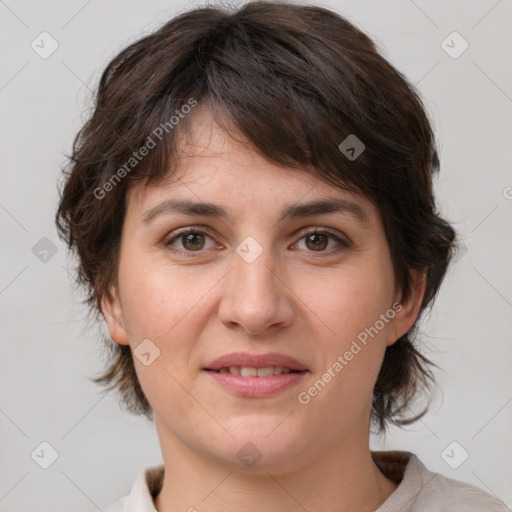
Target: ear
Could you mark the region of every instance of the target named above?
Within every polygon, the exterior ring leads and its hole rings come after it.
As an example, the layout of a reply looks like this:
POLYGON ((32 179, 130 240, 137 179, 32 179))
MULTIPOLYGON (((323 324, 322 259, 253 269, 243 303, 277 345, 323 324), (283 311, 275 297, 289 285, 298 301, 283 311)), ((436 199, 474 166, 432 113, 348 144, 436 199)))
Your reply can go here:
POLYGON ((409 296, 405 301, 399 298, 393 303, 398 305, 393 308, 395 312, 395 316, 390 323, 391 325, 388 331, 387 346, 392 345, 402 336, 409 331, 417 319, 426 288, 426 272, 411 271, 412 280, 409 296))
POLYGON ((124 324, 121 303, 119 299, 119 295, 115 286, 111 286, 108 292, 103 297, 101 301, 102 312, 107 324, 111 338, 117 343, 121 345, 129 345, 129 339, 127 331, 124 324))

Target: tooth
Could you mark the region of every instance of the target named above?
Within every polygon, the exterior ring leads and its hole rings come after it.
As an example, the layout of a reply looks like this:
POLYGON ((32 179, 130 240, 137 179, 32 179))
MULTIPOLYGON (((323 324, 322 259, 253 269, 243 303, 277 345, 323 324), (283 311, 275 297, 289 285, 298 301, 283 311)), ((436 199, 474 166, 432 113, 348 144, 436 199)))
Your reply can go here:
POLYGON ((229 372, 232 374, 236 375, 240 375, 240 367, 231 366, 230 368, 229 366, 229 372))
POLYGON ((257 376, 260 377, 269 377, 273 375, 274 375, 274 368, 272 367, 267 367, 263 368, 258 368, 257 371, 257 376))
POLYGON ((247 367, 241 367, 240 370, 240 375, 243 377, 256 377, 258 372, 259 371, 255 368, 247 367))
POLYGON ((229 371, 229 369, 227 368, 222 368, 218 371, 221 373, 228 373, 229 371))
POLYGON ((282 373, 289 373, 291 370, 288 368, 283 368, 282 371, 282 373))
POLYGON ((283 368, 279 366, 275 366, 274 369, 273 375, 274 373, 274 375, 278 375, 282 373, 283 368))

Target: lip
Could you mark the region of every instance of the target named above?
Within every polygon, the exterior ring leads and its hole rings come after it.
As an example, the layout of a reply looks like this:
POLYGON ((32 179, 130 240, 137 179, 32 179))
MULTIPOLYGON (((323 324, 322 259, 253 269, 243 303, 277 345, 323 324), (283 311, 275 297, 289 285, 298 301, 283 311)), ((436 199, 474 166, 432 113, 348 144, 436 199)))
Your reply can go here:
POLYGON ((220 373, 213 371, 204 369, 203 371, 208 375, 217 383, 225 389, 240 396, 254 398, 271 396, 290 388, 300 382, 309 371, 302 371, 295 373, 282 374, 266 377, 244 377, 227 373, 220 373))
POLYGON ((256 398, 270 396, 286 390, 299 383, 309 371, 307 367, 293 357, 278 353, 254 354, 235 352, 220 357, 211 362, 202 370, 218 384, 226 390, 239 396, 256 398), (262 368, 276 366, 287 368, 296 372, 264 377, 244 377, 227 373, 220 373, 216 371, 222 368, 227 368, 232 366, 243 367, 262 368))
MULTIPOLYGON (((273 366, 279 366, 293 370, 300 371, 309 370, 306 366, 297 360, 287 355, 278 353, 252 354, 240 352, 235 352, 220 357, 209 363, 204 369, 207 370, 219 370, 222 368, 227 368, 233 366, 244 367, 263 368, 273 366)), ((264 380, 266 377, 257 377, 264 380)), ((252 379, 249 377, 244 377, 244 379, 252 379)), ((268 379, 272 379, 274 377, 268 377, 268 379)))

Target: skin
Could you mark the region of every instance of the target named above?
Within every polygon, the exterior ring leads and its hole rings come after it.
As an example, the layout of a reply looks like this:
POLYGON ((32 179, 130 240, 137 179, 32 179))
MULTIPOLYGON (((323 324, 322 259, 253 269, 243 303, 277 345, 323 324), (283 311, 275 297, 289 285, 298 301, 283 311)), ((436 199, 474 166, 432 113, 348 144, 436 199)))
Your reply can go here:
POLYGON ((135 349, 143 339, 151 339, 161 353, 148 367, 133 357, 139 381, 153 409, 165 466, 165 480, 154 506, 161 512, 195 510, 216 512, 233 510, 283 512, 302 510, 328 512, 375 511, 398 486, 378 470, 368 449, 372 391, 386 348, 411 328, 417 318, 425 286, 424 276, 414 276, 413 292, 383 329, 307 404, 300 404, 296 395, 312 386, 361 333, 402 298, 396 288, 389 250, 379 211, 366 197, 338 189, 303 171, 276 166, 239 141, 235 142, 214 123, 208 111, 199 106, 193 112, 192 136, 183 146, 183 156, 178 163, 178 177, 148 188, 140 184, 129 190, 122 236, 117 284, 103 300, 103 310, 112 339, 135 349), (255 353, 280 352, 304 362, 310 371, 299 385, 268 398, 242 398, 220 387, 202 369, 215 358, 234 351, 255 353), (293 220, 280 220, 280 210, 289 205, 330 197, 349 199, 361 205, 370 220, 367 229, 346 212, 317 215, 293 220), (141 221, 146 211, 169 198, 209 201, 224 206, 233 218, 228 221, 206 216, 195 217, 175 212, 155 217, 149 225, 141 221), (248 236, 252 236, 264 251, 250 264, 238 255, 235 248, 248 236), (302 229, 332 228, 342 240, 350 241, 350 247, 344 247, 333 237, 321 237, 318 249, 302 229), (236 454, 248 442, 254 443, 262 457, 252 468, 244 465, 236 454), (166 246, 179 229, 189 226, 212 232, 189 243, 181 236, 166 246))

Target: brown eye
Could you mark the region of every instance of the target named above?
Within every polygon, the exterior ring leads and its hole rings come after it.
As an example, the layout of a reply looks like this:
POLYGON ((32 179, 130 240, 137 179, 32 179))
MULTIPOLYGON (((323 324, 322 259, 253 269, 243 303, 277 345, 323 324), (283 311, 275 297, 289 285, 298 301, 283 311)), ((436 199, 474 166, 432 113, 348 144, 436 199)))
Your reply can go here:
POLYGON ((314 252, 329 255, 339 252, 350 247, 350 243, 341 238, 337 233, 326 229, 322 229, 314 228, 316 229, 303 232, 300 241, 304 240, 304 246, 306 247, 305 251, 312 253, 314 252), (330 241, 336 242, 334 248, 328 249, 330 241))
POLYGON ((194 253, 199 253, 207 249, 212 248, 214 244, 211 236, 201 230, 189 228, 178 233, 163 244, 168 248, 175 252, 186 256, 190 256, 194 253), (212 241, 209 247, 207 247, 207 238, 212 241))
POLYGON ((305 236, 306 241, 306 245, 311 249, 315 251, 319 250, 323 250, 327 247, 328 243, 328 238, 325 234, 319 233, 312 233, 305 236))
POLYGON ((181 236, 183 247, 187 250, 195 250, 202 249, 204 245, 204 234, 196 232, 192 232, 181 236))

